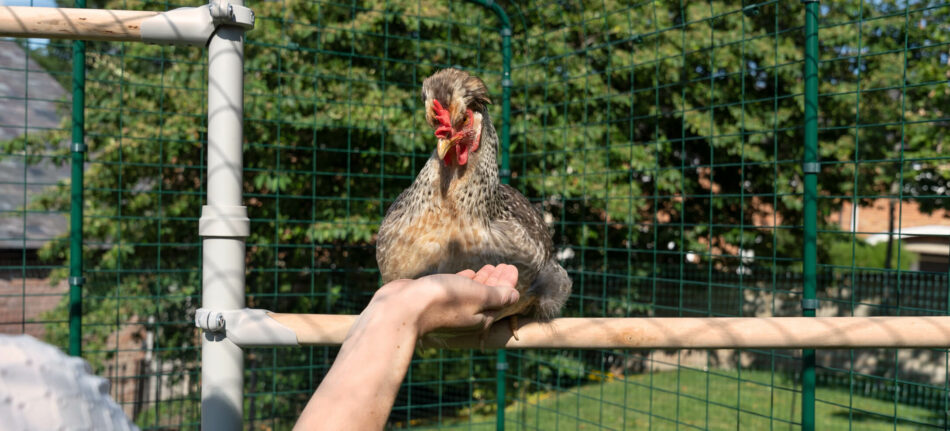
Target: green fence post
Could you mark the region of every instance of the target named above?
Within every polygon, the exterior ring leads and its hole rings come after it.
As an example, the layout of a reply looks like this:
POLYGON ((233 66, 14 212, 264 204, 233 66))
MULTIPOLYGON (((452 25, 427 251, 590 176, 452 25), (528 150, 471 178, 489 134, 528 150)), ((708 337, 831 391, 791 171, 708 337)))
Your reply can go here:
MULTIPOLYGON (((805 49, 804 72, 805 83, 804 98, 804 113, 805 117, 803 167, 804 180, 803 215, 804 242, 803 247, 803 316, 814 317, 818 303, 816 296, 817 248, 817 177, 820 169, 818 161, 818 131, 817 127, 818 107, 818 24, 819 2, 815 0, 805 0, 805 49)), ((802 385, 802 430, 813 431, 815 427, 815 350, 805 349, 802 354, 803 358, 802 385)))
POLYGON ((508 367, 505 349, 498 349, 496 356, 496 398, 497 402, 496 421, 496 430, 504 430, 505 426, 505 414, 504 414, 506 402, 506 374, 508 367))
MULTIPOLYGON (((503 41, 503 71, 502 86, 503 90, 502 101, 501 158, 500 179, 503 184, 509 184, 511 175, 509 158, 510 144, 510 95, 512 83, 511 78, 511 28, 507 26, 501 29, 503 41)), ((508 367, 505 349, 499 349, 496 358, 496 391, 497 397, 496 430, 503 431, 505 427, 505 414, 506 396, 505 392, 506 382, 506 374, 508 367)))
POLYGON ((501 165, 500 174, 502 183, 507 185, 510 181, 510 163, 509 159, 510 145, 510 100, 512 83, 511 76, 511 30, 510 26, 505 26, 501 31, 503 46, 503 69, 502 86, 503 90, 502 99, 502 112, 501 145, 500 151, 501 155, 501 165))
POLYGON ((511 59, 512 55, 511 44, 512 31, 509 17, 505 11, 496 3, 492 0, 468 0, 477 5, 488 8, 497 15, 502 24, 500 30, 502 41, 503 64, 502 91, 501 146, 500 150, 501 158, 500 179, 503 184, 508 184, 510 180, 510 163, 509 159, 510 141, 510 102, 512 82, 511 75, 511 59))
MULTIPOLYGON (((511 39, 512 33, 510 20, 506 12, 496 3, 492 0, 468 0, 473 3, 488 8, 498 16, 502 24, 500 31, 502 38, 503 62, 502 91, 501 145, 500 152, 501 156, 500 179, 503 184, 510 184, 510 100, 512 83, 511 76, 511 39)), ((496 430, 503 431, 505 427, 505 417, 504 412, 506 401, 505 397, 506 373, 508 367, 505 349, 499 349, 496 355, 496 395, 497 401, 496 424, 496 430)))
MULTIPOLYGON (((73 42, 72 103, 71 173, 70 196, 70 228, 69 276, 68 280, 70 288, 69 299, 69 355, 81 356, 82 327, 81 329, 83 272, 82 251, 83 183, 84 155, 86 147, 84 141, 84 104, 85 70, 85 41, 78 40, 73 42)), ((85 0, 76 0, 75 7, 85 9, 85 0)))

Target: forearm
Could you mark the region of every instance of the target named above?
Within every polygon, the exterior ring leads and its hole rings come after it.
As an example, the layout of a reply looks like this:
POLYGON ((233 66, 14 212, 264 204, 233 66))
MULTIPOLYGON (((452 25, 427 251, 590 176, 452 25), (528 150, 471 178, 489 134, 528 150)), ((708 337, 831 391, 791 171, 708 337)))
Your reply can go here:
POLYGON ((388 417, 401 383, 410 364, 418 333, 416 323, 408 313, 381 312, 368 308, 361 316, 344 342, 334 363, 316 392, 305 408, 297 424, 297 429, 341 430, 348 429, 382 429, 388 417))
POLYGON ((517 281, 517 269, 511 265, 486 266, 477 273, 468 269, 456 275, 434 275, 415 280, 396 280, 380 288, 349 332, 332 366, 298 420, 296 429, 342 430, 347 429, 381 429, 387 420, 403 378, 409 366, 418 337, 440 328, 483 330, 494 320, 490 310, 499 310, 518 301, 519 293, 514 288, 517 281))

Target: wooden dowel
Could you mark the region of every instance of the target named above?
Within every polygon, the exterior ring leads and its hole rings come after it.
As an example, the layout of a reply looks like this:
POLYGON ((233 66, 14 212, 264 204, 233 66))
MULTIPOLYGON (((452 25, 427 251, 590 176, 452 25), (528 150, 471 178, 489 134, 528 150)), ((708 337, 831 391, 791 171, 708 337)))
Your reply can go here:
POLYGON ((39 38, 97 40, 106 41, 141 41, 141 24, 143 20, 158 15, 160 12, 115 10, 32 7, 0 6, 0 36, 39 38))
POLYGON ((293 314, 272 313, 268 315, 296 333, 298 341, 301 345, 324 345, 329 346, 341 344, 357 317, 356 315, 303 314, 293 314))
MULTIPOLYGON (((928 317, 817 317, 723 318, 561 318, 548 323, 524 322, 518 330, 520 341, 513 338, 506 322, 494 325, 485 337, 482 346, 479 334, 451 336, 428 336, 421 344, 428 347, 535 349, 693 349, 736 348, 789 349, 812 348, 950 348, 950 316, 928 317)), ((295 331, 300 345, 340 345, 357 316, 346 315, 292 314, 272 313, 271 317, 295 331)))

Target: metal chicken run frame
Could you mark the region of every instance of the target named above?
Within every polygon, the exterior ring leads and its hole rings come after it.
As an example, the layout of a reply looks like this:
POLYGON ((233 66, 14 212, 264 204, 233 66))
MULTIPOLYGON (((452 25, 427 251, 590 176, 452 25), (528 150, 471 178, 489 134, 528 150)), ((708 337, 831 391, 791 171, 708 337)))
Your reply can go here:
MULTIPOLYGON (((202 344, 202 429, 241 429, 243 414, 243 347, 268 346, 340 345, 356 317, 348 315, 296 315, 244 309, 245 238, 249 232, 249 222, 242 198, 243 35, 254 26, 254 14, 239 1, 213 0, 208 6, 158 12, 0 6, 0 36, 74 39, 73 117, 70 288, 70 353, 79 356, 82 272, 82 171, 85 150, 83 128, 84 40, 122 41, 206 45, 209 54, 207 198, 198 227, 203 240, 203 308, 196 313, 196 325, 204 329, 202 344)), ((514 340, 506 325, 495 325, 483 339, 476 335, 439 340, 438 347, 499 348, 499 404, 504 403, 504 348, 632 348, 802 348, 804 355, 802 429, 814 429, 814 354, 812 348, 950 347, 950 317, 861 317, 815 318, 816 202, 817 171, 809 168, 817 163, 817 31, 818 2, 806 1, 805 95, 805 183, 804 318, 583 318, 557 319, 549 323, 525 322, 519 329, 520 340, 514 340)), ((505 11, 491 0, 468 0, 494 12, 500 20, 503 45, 503 113, 501 161, 502 181, 507 183, 511 76, 511 25, 505 11)), ((503 404, 499 410, 499 430, 504 427, 503 404)), ((421 340, 420 345, 433 345, 429 340, 421 340)))
MULTIPOLYGON (((239 0, 212 0, 207 7, 182 8, 165 12, 19 7, 0 7, 0 36, 29 37, 199 45, 208 47, 208 125, 207 204, 202 209, 198 232, 203 238, 203 282, 202 305, 222 310, 239 310, 245 305, 245 239, 249 233, 249 219, 242 203, 243 81, 244 32, 254 27, 254 13, 239 0)), ((243 428, 243 353, 240 347, 218 333, 207 331, 202 339, 201 427, 206 430, 235 430, 243 428)), ((82 186, 84 155, 84 44, 77 41, 74 46, 72 175, 70 230, 70 354, 79 355, 81 351, 81 287, 83 283, 81 253, 82 186)))

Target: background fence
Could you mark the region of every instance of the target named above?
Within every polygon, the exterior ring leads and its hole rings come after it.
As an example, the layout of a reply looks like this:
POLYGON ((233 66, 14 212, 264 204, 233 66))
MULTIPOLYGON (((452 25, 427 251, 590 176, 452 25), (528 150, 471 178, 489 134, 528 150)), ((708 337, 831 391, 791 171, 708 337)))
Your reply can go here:
MULTIPOLYGON (((946 315, 950 310, 947 125, 950 102, 950 4, 925 1, 845 1, 809 6, 796 2, 510 2, 486 3, 378 0, 350 1, 249 2, 259 21, 247 37, 245 74, 245 201, 252 220, 247 259, 247 306, 289 312, 358 313, 378 285, 373 237, 386 208, 429 158, 433 143, 418 94, 422 79, 442 67, 457 66, 479 75, 493 92, 491 115, 502 120, 503 44, 498 8, 508 13, 511 28, 510 182, 538 205, 553 229, 559 256, 575 282, 567 316, 801 316, 804 284, 814 279, 821 315, 946 315), (817 91, 806 95, 805 7, 812 7, 818 22, 817 91), (803 170, 807 104, 818 107, 815 165, 803 170), (815 257, 804 259, 806 244, 814 245, 815 257), (809 213, 816 229, 806 236, 809 213)), ((99 42, 85 44, 85 140, 83 241, 82 336, 69 329, 67 288, 71 91, 73 43, 4 39, 0 51, 0 332, 33 334, 66 349, 71 334, 96 371, 112 379, 114 396, 143 429, 197 428, 199 407, 198 333, 190 321, 200 297, 200 246, 196 223, 204 194, 206 61, 203 49, 99 42)), ((508 351, 504 422, 512 429, 794 428, 801 426, 801 409, 814 397, 815 419, 822 429, 946 428, 950 411, 947 349, 817 351, 816 389, 802 388, 802 351, 508 351)), ((394 427, 490 429, 496 424, 496 356, 494 352, 425 350, 416 355, 389 422, 394 427)), ((246 353, 245 408, 249 428, 289 428, 336 354, 333 348, 252 349, 246 353)), ((88 2, 87 7, 159 10, 188 5, 133 0, 88 2)))

